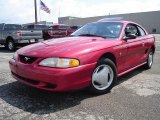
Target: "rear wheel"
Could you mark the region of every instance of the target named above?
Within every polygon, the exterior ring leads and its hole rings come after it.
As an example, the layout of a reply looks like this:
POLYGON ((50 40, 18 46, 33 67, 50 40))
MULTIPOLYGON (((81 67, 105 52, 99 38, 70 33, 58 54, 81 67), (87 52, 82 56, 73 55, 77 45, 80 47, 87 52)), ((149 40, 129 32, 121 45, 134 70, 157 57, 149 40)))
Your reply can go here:
POLYGON ((6 44, 6 48, 11 51, 14 51, 16 47, 14 41, 10 39, 10 41, 9 39, 7 43, 6 44))
POLYGON ((114 85, 117 79, 117 76, 116 67, 114 63, 114 62, 107 58, 105 59, 103 59, 99 61, 94 70, 92 74, 92 79, 91 84, 89 88, 89 91, 96 94, 102 94, 106 93, 110 91, 114 85))
POLYGON ((145 68, 148 69, 150 69, 152 66, 153 62, 153 58, 154 54, 152 49, 151 49, 149 54, 148 57, 146 65, 145 63, 145 68))

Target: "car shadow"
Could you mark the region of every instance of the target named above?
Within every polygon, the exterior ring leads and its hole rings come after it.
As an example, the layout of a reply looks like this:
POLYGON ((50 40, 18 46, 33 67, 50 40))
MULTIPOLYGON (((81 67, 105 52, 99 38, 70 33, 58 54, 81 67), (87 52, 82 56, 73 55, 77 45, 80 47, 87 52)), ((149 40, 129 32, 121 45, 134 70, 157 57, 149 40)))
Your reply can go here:
MULTIPOLYGON (((74 92, 65 92, 61 93, 57 92, 49 92, 41 90, 35 88, 29 87, 18 82, 14 82, 6 84, 0 86, 0 98, 2 99, 9 104, 13 106, 28 112, 40 115, 52 113, 66 109, 73 107, 80 104, 84 99, 86 99, 94 97, 99 97, 92 94, 89 94, 87 90, 83 90, 74 92)), ((124 75, 118 79, 117 85, 121 84, 126 81, 140 73, 144 71, 144 69, 143 68, 139 68, 135 70, 125 75, 124 75)), ((112 94, 112 90, 111 92, 106 94, 112 94)))
POLYGON ((5 48, 5 47, 0 45, 0 52, 7 53, 14 53, 16 51, 10 51, 5 48))
POLYGON ((0 86, 0 98, 2 99, 9 104, 13 106, 28 112, 40 115, 43 114, 54 113, 54 112, 62 110, 73 107, 80 104, 82 100, 86 99, 87 98, 94 97, 94 95, 88 94, 89 93, 85 90, 78 91, 74 92, 65 92, 61 93, 57 92, 49 92, 26 86, 18 82, 13 82, 11 83, 10 83, 0 86))

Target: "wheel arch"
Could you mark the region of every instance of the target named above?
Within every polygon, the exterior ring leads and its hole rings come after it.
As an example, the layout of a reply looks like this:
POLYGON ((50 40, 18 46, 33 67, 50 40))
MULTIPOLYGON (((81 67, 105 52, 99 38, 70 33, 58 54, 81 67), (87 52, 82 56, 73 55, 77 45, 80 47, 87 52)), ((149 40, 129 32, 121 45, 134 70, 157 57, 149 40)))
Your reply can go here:
POLYGON ((116 58, 114 54, 110 52, 108 52, 103 54, 102 54, 99 59, 100 60, 104 58, 108 58, 113 61, 116 66, 117 66, 117 63, 116 58))
MULTIPOLYGON (((7 44, 9 40, 13 40, 13 38, 14 37, 9 36, 6 38, 6 42, 7 44)), ((15 41, 13 41, 13 42, 14 42, 15 41)))
POLYGON ((152 45, 151 48, 153 51, 154 54, 155 52, 155 45, 152 45))

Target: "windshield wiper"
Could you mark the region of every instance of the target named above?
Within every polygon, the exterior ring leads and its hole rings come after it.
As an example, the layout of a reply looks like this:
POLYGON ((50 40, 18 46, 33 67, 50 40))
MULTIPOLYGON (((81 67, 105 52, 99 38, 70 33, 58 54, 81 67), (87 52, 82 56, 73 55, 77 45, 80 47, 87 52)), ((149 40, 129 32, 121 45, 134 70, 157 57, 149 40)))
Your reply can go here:
POLYGON ((106 37, 93 34, 81 34, 77 36, 90 36, 97 37, 101 37, 105 39, 106 37))

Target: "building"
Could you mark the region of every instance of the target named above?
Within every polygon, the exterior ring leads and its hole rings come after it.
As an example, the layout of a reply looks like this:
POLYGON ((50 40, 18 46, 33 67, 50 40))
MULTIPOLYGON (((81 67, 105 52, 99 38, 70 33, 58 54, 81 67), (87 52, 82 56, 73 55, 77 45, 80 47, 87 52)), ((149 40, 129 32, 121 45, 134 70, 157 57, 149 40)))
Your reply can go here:
MULTIPOLYGON (((51 22, 44 21, 41 21, 37 22, 37 24, 48 25, 53 25, 55 23, 51 22)), ((28 23, 22 25, 34 25, 36 23, 32 22, 34 23, 28 23)))
POLYGON ((90 22, 94 22, 100 19, 106 18, 117 17, 123 17, 124 20, 132 21, 137 23, 141 25, 150 33, 160 33, 160 11, 152 11, 148 12, 142 12, 136 13, 122 14, 112 15, 100 16, 84 18, 74 18, 73 16, 71 20, 70 17, 63 17, 61 18, 60 16, 59 20, 61 24, 75 25, 83 25, 90 22))
POLYGON ((79 17, 65 16, 67 17, 59 17, 58 19, 58 23, 61 24, 62 24, 66 21, 74 19, 78 19, 79 17))

